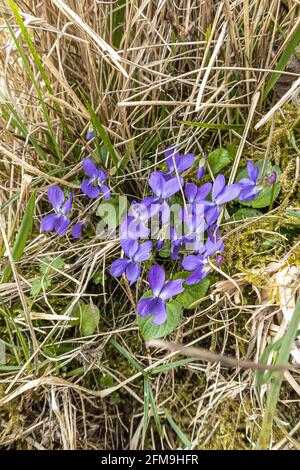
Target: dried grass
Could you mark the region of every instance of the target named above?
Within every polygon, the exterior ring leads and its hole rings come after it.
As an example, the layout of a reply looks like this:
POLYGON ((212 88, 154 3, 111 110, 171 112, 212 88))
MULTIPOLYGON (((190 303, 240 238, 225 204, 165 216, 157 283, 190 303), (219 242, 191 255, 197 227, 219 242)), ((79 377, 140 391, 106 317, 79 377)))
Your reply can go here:
MULTIPOLYGON (((6 0, 1 7, 0 54, 2 69, 0 80, 1 93, 9 97, 14 110, 27 127, 28 134, 25 138, 14 124, 11 113, 1 118, 0 175, 1 226, 3 238, 0 242, 1 254, 12 244, 34 182, 37 193, 34 233, 14 271, 10 282, 0 285, 0 332, 5 342, 15 342, 16 350, 9 348, 10 365, 19 360, 19 368, 0 372, 0 444, 1 448, 80 449, 178 448, 183 445, 164 416, 164 409, 168 410, 195 448, 251 449, 255 443, 261 422, 262 406, 255 390, 253 373, 197 361, 150 376, 150 385, 162 423, 162 434, 158 434, 152 408, 149 409, 150 425, 143 445, 143 376, 110 343, 114 337, 147 372, 172 360, 175 354, 146 348, 138 335, 133 306, 144 286, 134 291, 103 277, 98 285, 92 282, 96 273, 104 273, 116 251, 116 242, 105 243, 91 238, 78 241, 39 234, 39 219, 45 211, 44 196, 50 184, 57 182, 69 188, 77 188, 82 156, 93 151, 84 138, 90 114, 79 92, 87 96, 112 142, 119 160, 129 150, 130 158, 123 176, 111 176, 111 186, 138 198, 144 194, 146 172, 162 159, 162 152, 167 145, 176 144, 180 149, 200 155, 202 151, 235 142, 239 147, 231 175, 233 181, 241 158, 246 154, 270 155, 283 161, 271 137, 254 131, 253 122, 264 123, 279 106, 271 99, 261 100, 262 91, 285 45, 299 24, 299 2, 272 0, 195 0, 121 1, 30 0, 16 2, 42 62, 53 91, 49 92, 6 0), (98 334, 81 338, 68 326, 74 307, 80 298, 97 303, 102 311, 98 334), (66 264, 64 269, 52 273, 53 287, 43 290, 32 304, 29 292, 41 261, 63 255, 66 264), (5 22, 11 25, 25 52, 42 97, 42 101, 22 63, 5 22), (215 124, 238 122, 245 125, 243 135, 234 130, 223 131, 183 125, 185 120, 215 124), (46 104, 61 155, 60 160, 50 146, 42 103, 46 104), (109 374, 115 383, 104 390, 100 378, 109 374), (61 117, 71 129, 72 139, 67 139, 62 128, 61 117), (29 137, 34 137, 45 154, 38 154, 29 137), (21 338, 28 344, 27 357, 21 338)), ((268 340, 270 328, 281 307, 278 298, 262 300, 263 281, 268 276, 267 265, 262 265, 257 275, 245 261, 244 270, 230 268, 204 299, 184 319, 173 340, 233 355, 237 358, 251 357, 257 360, 268 340), (247 285, 251 303, 243 306, 239 293, 247 285)), ((290 424, 290 431, 277 431, 274 436, 274 448, 296 448, 296 437, 299 432, 299 375, 295 372, 285 388, 281 411, 290 424)), ((224 223, 228 238, 252 229, 277 230, 284 217, 277 207, 266 218, 232 226, 224 223)), ((297 244, 281 249, 277 240, 273 258, 291 265, 296 262, 297 244)), ((96 209, 79 197, 75 208, 90 218, 96 209)), ((281 204, 295 206, 295 187, 281 204)), ((286 140, 290 158, 294 163, 299 156, 286 140)), ((4 268, 10 253, 8 249, 0 262, 4 268)), ((285 72, 286 76, 300 80, 299 73, 285 72)), ((299 162, 292 167, 293 177, 299 173, 299 162)), ((283 120, 289 111, 281 110, 283 120)), ((280 100, 281 108, 289 95, 280 100)))

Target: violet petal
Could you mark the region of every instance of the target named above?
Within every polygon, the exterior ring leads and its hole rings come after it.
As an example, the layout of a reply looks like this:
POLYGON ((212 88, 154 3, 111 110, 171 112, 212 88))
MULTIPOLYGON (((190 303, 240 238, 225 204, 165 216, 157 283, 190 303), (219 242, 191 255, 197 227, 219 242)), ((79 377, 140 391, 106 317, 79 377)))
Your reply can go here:
POLYGON ((206 270, 202 271, 202 268, 199 268, 193 272, 186 280, 186 284, 189 285, 193 285, 198 283, 208 275, 209 271, 206 270))
POLYGON ((222 193, 217 196, 216 200, 218 205, 221 205, 229 202, 236 198, 239 194, 241 190, 241 187, 237 184, 232 184, 228 186, 227 186, 222 193))
POLYGON ((70 219, 62 215, 60 216, 58 216, 55 222, 54 228, 58 236, 59 235, 64 235, 69 225, 70 221, 70 219))
POLYGON ((132 262, 131 262, 127 265, 126 272, 126 277, 131 285, 136 282, 141 272, 141 268, 136 264, 132 262))
POLYGON ((184 291, 184 289, 182 285, 183 281, 183 279, 176 279, 178 280, 173 280, 166 283, 163 288, 159 296, 163 301, 166 301, 171 298, 175 296, 176 296, 184 291))
POLYGON ((70 198, 66 200, 62 206, 61 210, 64 215, 68 214, 72 209, 72 203, 73 197, 72 193, 70 193, 69 197, 70 198))
POLYGON ((151 309, 152 311, 150 313, 151 315, 153 311, 154 317, 152 323, 156 325, 160 325, 164 323, 167 319, 166 306, 164 302, 161 299, 157 298, 156 300, 155 298, 151 305, 151 309))
POLYGON ((193 203, 195 200, 198 192, 198 188, 195 184, 191 183, 187 183, 185 187, 184 193, 186 198, 189 203, 193 203))
POLYGON ((49 188, 47 193, 48 199, 52 205, 54 209, 58 209, 63 204, 64 198, 64 194, 62 190, 60 189, 58 185, 55 185, 49 188))
POLYGON ((165 273, 163 268, 158 265, 154 265, 149 271, 148 276, 150 287, 154 295, 154 296, 158 296, 160 293, 165 283, 165 273))
POLYGON ((41 221, 40 226, 41 231, 46 232, 50 232, 54 230, 54 226, 57 218, 58 216, 55 214, 51 214, 44 216, 41 221))
POLYGON ((220 174, 216 177, 216 178, 213 184, 212 193, 212 199, 215 200, 219 194, 223 191, 224 188, 226 183, 224 175, 220 174))
POLYGON ((165 183, 165 181, 162 175, 158 172, 155 172, 151 174, 149 181, 149 185, 151 188, 153 192, 157 197, 161 197, 162 193, 165 183))
POLYGON ((188 271, 193 271, 198 268, 203 266, 203 258, 195 255, 189 255, 185 257, 182 262, 182 267, 188 271))
POLYGON ((85 157, 82 162, 82 166, 83 170, 86 174, 88 176, 91 178, 96 178, 97 176, 97 168, 95 164, 90 158, 86 157, 85 157))
POLYGON ((137 306, 137 311, 139 316, 140 315, 142 317, 147 317, 150 313, 150 311, 153 300, 155 300, 155 298, 153 297, 148 297, 150 298, 145 298, 140 300, 137 306))
POLYGON ((142 262, 150 258, 151 254, 152 245, 152 241, 146 241, 140 245, 137 251, 134 256, 134 261, 138 262, 142 262))
POLYGON ((180 182, 179 182, 177 177, 174 177, 164 183, 162 190, 161 196, 165 199, 169 198, 180 190, 180 182))
POLYGON ((128 258, 132 259, 136 253, 139 247, 139 246, 138 242, 134 239, 121 239, 120 242, 122 248, 125 254, 128 258))
POLYGON ((72 237, 77 239, 82 237, 82 225, 79 221, 77 224, 76 222, 72 228, 71 233, 71 235, 72 237))
POLYGON ((101 184, 100 187, 101 190, 103 194, 103 196, 105 200, 109 200, 111 196, 111 192, 109 188, 105 185, 101 184))
POLYGON ((192 166, 195 160, 195 158, 193 154, 189 153, 186 154, 178 158, 178 160, 176 161, 178 173, 181 174, 192 166))
POLYGON ((110 267, 110 275, 116 277, 120 277, 125 271, 130 261, 126 259, 118 259, 113 262, 110 267))

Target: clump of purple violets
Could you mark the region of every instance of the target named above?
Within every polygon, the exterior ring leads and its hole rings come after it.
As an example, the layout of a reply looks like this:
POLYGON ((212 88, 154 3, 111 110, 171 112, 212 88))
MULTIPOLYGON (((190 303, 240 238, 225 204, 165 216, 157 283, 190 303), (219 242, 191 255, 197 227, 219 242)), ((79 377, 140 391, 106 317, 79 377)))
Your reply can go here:
MULTIPOLYGON (((42 232, 50 232, 55 231, 57 235, 63 235, 65 234, 70 223, 70 214, 72 210, 72 204, 73 196, 71 192, 69 198, 65 202, 65 197, 63 192, 58 185, 53 185, 47 192, 48 199, 54 209, 54 213, 44 216, 41 221, 40 227, 42 232)), ((97 167, 93 161, 87 157, 82 160, 82 168, 84 172, 88 177, 83 180, 81 184, 81 189, 84 195, 85 195, 91 199, 96 199, 101 196, 106 200, 109 200, 111 196, 111 191, 105 183, 107 178, 105 171, 102 169, 97 167)), ((71 232, 72 238, 82 238, 82 228, 88 226, 87 221, 79 221, 73 225, 71 232)), ((86 132, 86 139, 90 142, 95 136, 93 129, 86 132)))
MULTIPOLYGON (((276 173, 271 175, 266 182, 259 181, 259 168, 251 162, 246 163, 248 176, 237 183, 227 185, 224 174, 218 174, 213 182, 207 182, 200 186, 185 180, 186 172, 190 171, 196 158, 190 153, 183 155, 170 146, 164 153, 167 170, 151 172, 149 179, 149 186, 152 192, 139 202, 133 201, 127 213, 120 225, 120 243, 123 253, 122 257, 111 263, 110 274, 115 277, 125 276, 131 286, 141 277, 143 262, 149 264, 155 255, 162 256, 163 250, 170 248, 167 258, 171 259, 188 272, 187 278, 166 281, 165 270, 155 262, 148 272, 148 280, 152 293, 150 297, 143 298, 138 302, 137 313, 142 317, 153 316, 153 324, 160 325, 167 320, 167 302, 184 291, 183 283, 190 285, 197 284, 206 277, 214 266, 222 262, 222 253, 224 249, 224 241, 220 233, 219 222, 224 204, 237 199, 248 202, 253 200, 267 184, 273 184, 276 180, 276 173), (174 218, 173 210, 174 204, 178 209, 178 216, 174 218)), ((70 224, 70 214, 72 210, 72 192, 66 200, 62 190, 56 185, 48 189, 48 198, 53 208, 53 213, 46 215, 41 222, 41 230, 47 232, 55 231, 59 235, 64 235, 70 224)), ((81 184, 81 189, 84 195, 91 199, 103 198, 108 201, 112 194, 106 183, 107 177, 105 171, 97 166, 90 158, 86 157, 81 164, 86 177, 81 184)), ((82 237, 82 228, 88 225, 86 221, 79 221, 72 226, 71 235, 75 238, 82 237)), ((206 154, 201 159, 196 172, 196 181, 202 179, 205 172, 206 154)), ((94 131, 89 131, 87 135, 88 140, 94 139, 94 131)))
MULTIPOLYGON (((154 324, 159 325, 165 322, 167 317, 166 303, 171 297, 175 297, 184 291, 183 282, 187 285, 197 284, 207 276, 215 264, 219 265, 223 260, 224 241, 221 236, 218 226, 218 221, 224 205, 242 196, 243 200, 250 200, 258 194, 264 187, 257 185, 258 168, 251 164, 247 166, 249 178, 245 178, 238 183, 227 185, 224 175, 218 174, 213 183, 208 182, 200 186, 190 182, 185 182, 182 174, 190 169, 196 160, 191 153, 183 155, 169 147, 165 153, 166 171, 154 171, 149 178, 149 186, 153 194, 145 197, 140 203, 133 202, 127 215, 120 226, 120 234, 121 244, 125 257, 113 262, 110 271, 111 275, 118 277, 124 273, 131 285, 137 280, 141 271, 141 260, 135 259, 136 254, 145 243, 139 244, 139 240, 147 239, 153 235, 148 226, 157 218, 156 241, 147 252, 145 259, 150 259, 151 249, 159 255, 169 242, 170 248, 170 258, 181 263, 182 268, 190 273, 185 280, 181 279, 166 282, 164 269, 157 264, 153 265, 148 274, 149 284, 153 295, 139 301, 137 311, 142 318, 152 314, 154 324), (172 222, 171 207, 175 201, 180 205, 179 219, 184 228, 184 232, 172 222), (130 253, 128 246, 133 247, 130 253)), ((199 164, 196 173, 196 180, 202 179, 206 162, 205 154, 199 164)))

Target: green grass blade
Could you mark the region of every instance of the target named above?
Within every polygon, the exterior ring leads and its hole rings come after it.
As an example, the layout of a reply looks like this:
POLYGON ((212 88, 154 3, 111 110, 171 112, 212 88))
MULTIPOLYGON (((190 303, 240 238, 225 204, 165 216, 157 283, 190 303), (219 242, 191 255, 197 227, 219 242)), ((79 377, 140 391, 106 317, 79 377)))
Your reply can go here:
POLYGON ((120 170, 125 170, 128 163, 130 159, 132 153, 134 149, 134 140, 132 140, 129 144, 123 157, 122 160, 119 161, 118 165, 118 169, 117 173, 120 173, 120 170))
POLYGON ((24 65, 24 67, 28 74, 39 98, 44 117, 47 123, 51 140, 51 143, 54 148, 59 159, 61 159, 60 151, 56 141, 55 133, 54 132, 49 115, 47 107, 44 102, 44 98, 37 82, 32 71, 29 63, 25 53, 18 40, 13 30, 10 25, 6 22, 8 28, 24 65))
MULTIPOLYGON (((300 41, 300 27, 298 27, 292 36, 289 42, 284 49, 280 58, 275 68, 275 70, 283 71, 285 68, 290 58, 295 51, 296 48, 300 41)), ((277 73, 272 73, 264 89, 262 98, 265 100, 270 92, 273 88, 279 79, 281 75, 277 73)))
POLYGON ((131 354, 121 345, 116 341, 115 340, 111 340, 111 344, 122 354, 135 369, 143 374, 145 374, 144 370, 141 366, 131 354))
POLYGON ((286 213, 291 216, 296 218, 300 219, 300 213, 294 212, 296 211, 288 210, 287 209, 286 213))
POLYGON ((90 114, 92 123, 93 129, 95 133, 95 141, 97 148, 99 156, 101 155, 101 152, 98 138, 100 137, 114 165, 119 165, 119 159, 114 149, 109 137, 95 112, 87 98, 86 98, 82 92, 80 92, 83 99, 84 103, 90 114))
POLYGON ((25 124, 16 111, 13 106, 5 96, 0 92, 0 97, 5 103, 5 105, 1 105, 0 110, 1 108, 1 113, 4 119, 8 122, 10 121, 11 125, 15 128, 19 129, 20 133, 24 139, 28 139, 30 143, 31 143, 42 160, 46 160, 47 156, 46 152, 42 149, 36 140, 31 134, 27 128, 25 124), (5 107, 9 109, 11 117, 5 108, 5 107))
MULTIPOLYGON (((14 261, 18 261, 21 257, 23 253, 26 243, 31 234, 33 223, 34 212, 36 196, 36 191, 31 196, 29 200, 21 223, 12 251, 12 256, 14 261)), ((12 275, 12 270, 11 266, 7 266, 4 272, 1 283, 7 283, 12 275)))
POLYGON ((124 18, 126 11, 126 4, 125 0, 119 0, 116 4, 118 5, 117 6, 113 12, 113 39, 112 41, 114 46, 118 49, 120 45, 124 32, 124 18))
MULTIPOLYGON (((50 94, 55 95, 54 89, 53 89, 46 73, 43 66, 39 56, 36 50, 29 34, 20 14, 17 6, 14 0, 7 0, 11 8, 17 23, 23 35, 28 46, 30 52, 35 63, 46 86, 50 94)), ((70 142, 72 141, 72 134, 68 126, 63 118, 62 119, 63 114, 62 110, 60 106, 57 102, 54 102, 54 108, 57 112, 61 120, 62 125, 70 142)))
POLYGON ((157 429, 160 436, 162 435, 162 427, 159 416, 158 408, 150 386, 149 388, 149 395, 151 406, 152 411, 155 424, 157 429))
POLYGON ((183 443, 187 449, 190 449, 192 445, 191 441, 187 438, 187 437, 175 422, 168 412, 165 409, 164 411, 165 415, 168 421, 172 428, 179 438, 183 443))
POLYGON ((150 385, 148 376, 144 376, 144 412, 143 421, 142 442, 142 449, 144 449, 145 440, 149 421, 149 410, 150 390, 150 385))
MULTIPOLYGON (((264 414, 262 426, 257 445, 258 450, 268 449, 270 441, 273 421, 275 414, 284 372, 282 371, 272 373, 271 386, 268 395, 266 407, 264 414)), ((278 358, 276 362, 277 365, 283 366, 287 365, 293 343, 297 334, 300 321, 300 298, 296 305, 294 313, 288 327, 287 331, 282 339, 281 348, 279 349, 278 358)))

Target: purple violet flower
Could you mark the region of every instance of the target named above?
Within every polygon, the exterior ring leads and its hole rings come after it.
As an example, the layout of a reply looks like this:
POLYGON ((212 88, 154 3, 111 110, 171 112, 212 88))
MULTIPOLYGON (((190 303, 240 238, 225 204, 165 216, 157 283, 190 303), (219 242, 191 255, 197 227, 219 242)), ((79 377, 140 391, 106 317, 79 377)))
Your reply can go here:
POLYGON ((147 205, 147 198, 144 198, 140 204, 135 201, 132 202, 128 212, 128 216, 125 217, 122 222, 120 227, 121 237, 123 239, 129 238, 132 239, 136 239, 140 238, 143 239, 148 238, 150 231, 148 227, 148 220, 159 211, 159 205, 157 204, 147 205))
POLYGON ((90 179, 84 179, 81 185, 81 189, 83 193, 87 196, 92 199, 97 199, 101 192, 102 192, 105 199, 107 200, 111 198, 111 193, 108 187, 103 184, 106 180, 106 176, 105 172, 101 169, 96 167, 93 161, 87 157, 83 159, 82 166, 84 171, 89 178, 90 179))
POLYGON ((78 239, 82 237, 82 227, 87 227, 88 225, 88 223, 86 222, 78 222, 74 224, 71 231, 71 236, 78 239))
POLYGON ((155 196, 156 197, 151 196, 144 199, 143 202, 148 206, 158 205, 155 207, 157 208, 156 213, 159 211, 162 219, 162 224, 168 223, 170 215, 170 208, 167 201, 172 196, 177 193, 180 189, 180 184, 176 176, 167 180, 166 181, 160 172, 153 172, 150 177, 149 184, 155 196))
POLYGON ((247 169, 248 177, 240 179, 237 184, 240 185, 241 191, 240 189, 239 199, 242 201, 249 202, 253 200, 260 192, 263 186, 259 186, 257 183, 259 172, 259 167, 254 165, 252 162, 247 162, 247 169))
POLYGON ((209 274, 210 268, 207 266, 209 257, 214 254, 218 251, 223 251, 224 247, 224 243, 223 240, 220 240, 215 243, 208 239, 205 244, 205 250, 203 254, 195 255, 189 255, 184 258, 182 262, 182 267, 188 271, 192 271, 192 273, 186 280, 186 284, 189 285, 197 284, 209 274))
POLYGON ((87 141, 91 140, 95 137, 95 133, 94 130, 90 129, 92 130, 88 130, 86 133, 86 139, 87 141))
POLYGON ((150 258, 151 254, 152 245, 152 241, 147 241, 139 245, 137 241, 132 239, 127 240, 121 240, 120 243, 125 254, 128 258, 122 258, 114 261, 110 268, 110 274, 115 277, 120 277, 124 272, 127 278, 131 285, 136 282, 141 272, 140 263, 150 258))
POLYGON ((152 324, 159 325, 165 322, 167 318, 166 307, 166 302, 171 298, 185 291, 182 285, 183 279, 172 280, 167 282, 165 280, 165 273, 162 267, 155 265, 149 270, 148 277, 149 282, 153 295, 153 296, 146 298, 140 300, 137 307, 138 314, 142 317, 146 317, 150 315, 154 316, 152 324))
POLYGON ((72 201, 73 197, 71 192, 69 196, 69 199, 65 200, 64 194, 58 185, 53 185, 55 186, 50 187, 47 193, 48 199, 52 205, 55 213, 44 216, 41 221, 40 227, 42 231, 47 232, 55 231, 59 235, 64 235, 70 222, 70 218, 66 215, 72 210, 72 201))
POLYGON ((169 174, 176 174, 176 168, 179 175, 188 169, 192 166, 195 160, 194 154, 188 153, 182 156, 173 147, 169 147, 164 153, 164 155, 166 159, 165 161, 167 165, 169 174))
POLYGON ((205 206, 220 206, 231 201, 237 197, 240 193, 241 187, 239 183, 233 184, 226 186, 226 181, 224 175, 218 174, 213 184, 212 189, 212 201, 204 201, 205 206))
POLYGON ((210 183, 206 183, 200 187, 199 187, 192 183, 187 183, 185 187, 184 193, 187 201, 190 204, 195 204, 200 203, 204 200, 211 190, 212 186, 212 184, 210 183))
POLYGON ((218 207, 219 206, 214 206, 210 207, 205 207, 205 208, 204 212, 206 221, 209 227, 210 226, 211 226, 216 222, 219 217, 221 212, 220 211, 218 207))

